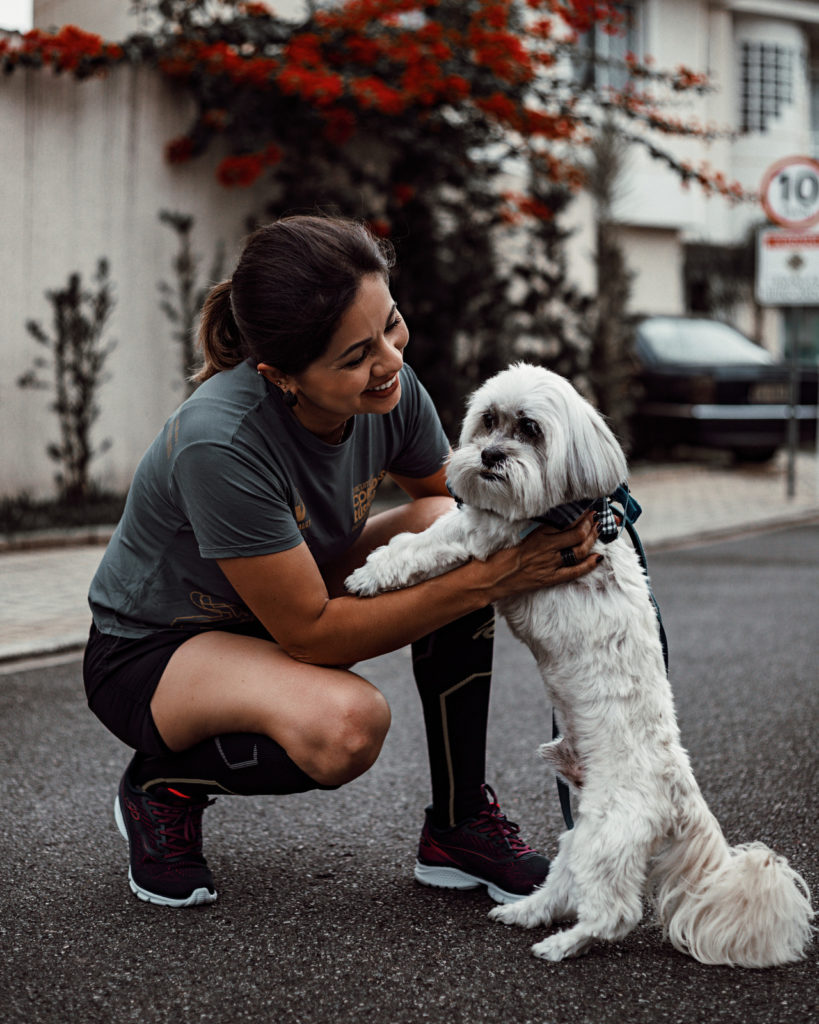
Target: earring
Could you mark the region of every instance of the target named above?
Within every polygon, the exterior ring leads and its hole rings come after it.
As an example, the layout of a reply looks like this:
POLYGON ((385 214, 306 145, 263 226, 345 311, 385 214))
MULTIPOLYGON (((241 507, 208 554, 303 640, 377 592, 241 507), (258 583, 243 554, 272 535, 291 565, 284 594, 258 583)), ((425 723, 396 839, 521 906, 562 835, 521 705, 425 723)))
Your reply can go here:
POLYGON ((287 407, 292 408, 296 406, 298 402, 297 394, 286 389, 283 392, 283 397, 284 403, 287 407))

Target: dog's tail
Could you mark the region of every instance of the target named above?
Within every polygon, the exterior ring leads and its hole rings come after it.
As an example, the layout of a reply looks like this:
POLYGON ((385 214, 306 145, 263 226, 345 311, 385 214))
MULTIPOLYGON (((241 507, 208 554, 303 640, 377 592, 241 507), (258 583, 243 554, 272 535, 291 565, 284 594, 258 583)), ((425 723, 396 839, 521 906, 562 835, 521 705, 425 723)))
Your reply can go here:
POLYGON ((785 859, 758 842, 729 847, 717 821, 698 792, 692 795, 689 811, 665 849, 655 858, 650 876, 655 889, 657 910, 666 936, 677 949, 704 963, 759 968, 780 965, 801 960, 814 932, 811 923, 814 916, 807 884, 785 859))

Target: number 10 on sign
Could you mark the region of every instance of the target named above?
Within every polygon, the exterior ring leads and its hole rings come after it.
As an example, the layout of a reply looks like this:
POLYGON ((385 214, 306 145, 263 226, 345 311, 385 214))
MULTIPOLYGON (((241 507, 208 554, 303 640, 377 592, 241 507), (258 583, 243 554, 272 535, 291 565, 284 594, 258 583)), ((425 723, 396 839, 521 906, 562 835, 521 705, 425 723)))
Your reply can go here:
POLYGON ((807 229, 819 221, 819 161, 807 156, 792 156, 776 162, 768 169, 761 186, 761 202, 769 219, 783 226, 798 230, 807 229))

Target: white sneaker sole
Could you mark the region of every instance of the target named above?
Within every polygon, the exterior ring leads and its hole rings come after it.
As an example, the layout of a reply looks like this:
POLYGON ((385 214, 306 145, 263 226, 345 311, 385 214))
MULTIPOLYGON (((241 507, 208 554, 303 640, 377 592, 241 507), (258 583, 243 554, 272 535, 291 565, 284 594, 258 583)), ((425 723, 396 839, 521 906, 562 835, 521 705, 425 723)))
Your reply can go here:
POLYGON ((471 875, 459 869, 442 866, 424 864, 416 860, 414 871, 414 878, 421 884, 431 887, 461 890, 475 889, 482 886, 486 888, 489 895, 496 903, 503 904, 515 903, 525 898, 524 894, 514 894, 501 889, 495 884, 471 875))
MULTIPOLYGON (((218 898, 215 891, 211 893, 206 887, 196 889, 191 895, 184 899, 174 899, 150 892, 142 888, 135 882, 129 864, 128 879, 131 890, 139 899, 157 905, 180 908, 213 903, 218 898)), ((128 836, 120 806, 119 795, 116 796, 114 804, 114 816, 119 831, 124 840, 128 843, 128 836)))

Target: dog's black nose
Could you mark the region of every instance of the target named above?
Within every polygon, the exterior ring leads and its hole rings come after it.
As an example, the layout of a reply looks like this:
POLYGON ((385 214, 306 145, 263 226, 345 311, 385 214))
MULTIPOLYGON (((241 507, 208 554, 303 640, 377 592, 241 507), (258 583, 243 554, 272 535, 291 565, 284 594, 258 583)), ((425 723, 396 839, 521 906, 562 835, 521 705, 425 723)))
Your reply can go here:
POLYGON ((491 469, 506 460, 506 454, 502 448, 495 446, 491 446, 482 450, 481 455, 481 460, 484 466, 491 469))

